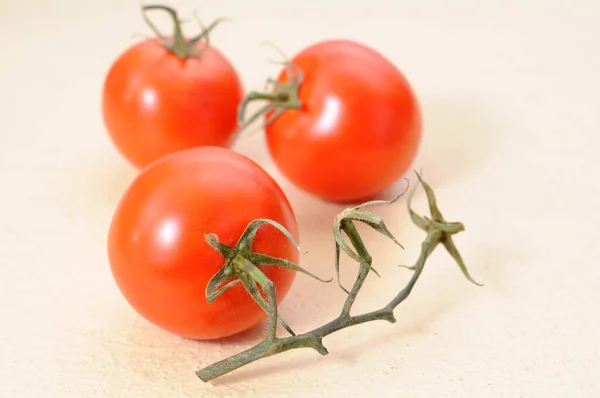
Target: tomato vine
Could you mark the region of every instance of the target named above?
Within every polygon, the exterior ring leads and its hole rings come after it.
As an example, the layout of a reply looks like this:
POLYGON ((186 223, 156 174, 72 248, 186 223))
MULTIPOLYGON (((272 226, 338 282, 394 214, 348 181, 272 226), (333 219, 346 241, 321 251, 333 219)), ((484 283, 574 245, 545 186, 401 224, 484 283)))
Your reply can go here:
MULTIPOLYGON (((462 222, 450 222, 445 220, 438 207, 435 195, 431 187, 416 173, 419 184, 423 187, 429 204, 430 216, 421 216, 412 210, 411 204, 416 188, 408 195, 407 206, 412 222, 427 234, 422 244, 420 255, 413 266, 400 266, 413 271, 413 275, 406 285, 383 308, 370 312, 354 316, 350 314, 351 308, 369 273, 374 270, 372 266, 372 258, 355 226, 355 222, 362 222, 384 235, 399 245, 399 243, 387 228, 383 219, 372 212, 363 211, 364 207, 381 204, 394 204, 406 191, 389 201, 380 200, 367 202, 355 207, 346 209, 335 218, 333 229, 336 251, 335 269, 339 279, 339 257, 342 250, 360 264, 357 278, 350 292, 340 286, 348 295, 340 313, 335 319, 311 331, 296 335, 281 320, 277 311, 274 289, 270 289, 268 279, 261 273, 256 272, 256 262, 233 261, 238 255, 240 250, 245 250, 246 257, 251 256, 245 247, 249 238, 260 226, 270 222, 263 220, 258 220, 250 224, 235 248, 221 246, 213 233, 206 236, 207 241, 227 259, 226 265, 212 279, 211 289, 206 289, 207 300, 212 301, 221 293, 240 281, 256 301, 268 313, 269 321, 265 339, 251 348, 199 370, 195 373, 202 381, 207 382, 261 359, 298 348, 312 348, 323 356, 329 353, 323 342, 323 338, 339 330, 363 323, 379 320, 395 323, 394 309, 408 297, 423 272, 427 259, 440 244, 444 246, 469 281, 481 287, 471 276, 459 252, 453 242, 452 236, 465 230, 462 222), (291 336, 281 338, 276 336, 276 325, 278 321, 283 323, 291 336), (267 301, 259 294, 256 288, 257 283, 267 290, 267 301), (232 276, 238 276, 221 288, 216 289, 232 276), (343 234, 349 238, 350 246, 345 242, 343 234)), ((270 261, 275 265, 301 270, 299 266, 277 259, 265 259, 265 264, 270 261)), ((286 232, 284 228, 276 225, 294 243, 293 237, 286 232)))

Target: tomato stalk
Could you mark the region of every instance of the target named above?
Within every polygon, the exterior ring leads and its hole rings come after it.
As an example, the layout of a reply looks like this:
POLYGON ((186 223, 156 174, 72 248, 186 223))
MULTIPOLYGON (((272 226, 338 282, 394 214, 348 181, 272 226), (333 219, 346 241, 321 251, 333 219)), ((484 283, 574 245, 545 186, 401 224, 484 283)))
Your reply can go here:
MULTIPOLYGON (((415 189, 408 195, 407 206, 412 221, 417 227, 426 232, 426 237, 422 243, 420 255, 413 266, 400 266, 413 271, 413 275, 406 285, 381 309, 355 316, 350 313, 355 300, 369 273, 374 270, 372 266, 372 258, 355 226, 354 222, 361 222, 369 226, 400 245, 394 236, 390 233, 381 217, 361 209, 367 206, 382 204, 391 204, 397 201, 405 192, 389 201, 372 201, 343 211, 335 218, 333 230, 336 250, 335 266, 339 284, 339 255, 342 250, 359 263, 359 271, 353 287, 349 292, 340 285, 348 294, 340 314, 333 320, 309 332, 282 338, 277 337, 275 331, 278 316, 273 292, 267 294, 269 302, 265 303, 257 299, 254 293, 250 292, 257 301, 269 314, 269 322, 266 339, 251 348, 199 370, 195 373, 202 381, 207 382, 260 359, 298 348, 312 348, 323 356, 329 353, 323 342, 323 338, 339 330, 356 325, 377 320, 383 320, 395 323, 394 309, 408 298, 424 269, 426 261, 435 249, 441 244, 446 248, 468 280, 480 286, 470 275, 461 257, 452 240, 452 236, 465 230, 461 222, 449 222, 444 219, 438 207, 433 190, 417 172, 417 177, 427 196, 431 217, 421 216, 412 210, 411 204, 415 189), (344 241, 343 234, 349 238, 350 246, 344 241)), ((228 259, 224 267, 215 276, 212 287, 226 282, 226 276, 235 273, 244 284, 249 280, 255 281, 268 291, 272 286, 256 266, 250 266, 243 260, 237 262, 237 269, 229 259, 234 258, 242 251, 244 259, 253 257, 243 244, 238 243, 235 248, 220 244, 214 235, 208 235, 207 240, 214 247, 228 259)), ((258 228, 267 223, 278 226, 267 220, 258 220, 251 223, 244 234, 255 234, 258 228)), ((207 299, 212 302, 216 297, 207 290, 207 299)), ((265 258, 257 263, 266 265, 270 261, 265 258)), ((291 241, 295 243, 290 235, 286 234, 291 241)))
POLYGON ((206 27, 195 12, 194 17, 201 28, 201 32, 195 36, 188 39, 184 36, 182 28, 182 20, 180 19, 176 10, 170 7, 162 5, 147 5, 142 8, 142 16, 144 20, 160 41, 163 47, 182 60, 192 57, 198 57, 202 55, 210 45, 210 41, 209 34, 218 24, 229 19, 224 18, 220 18, 214 21, 207 27, 206 27), (161 10, 167 12, 173 22, 174 28, 172 38, 168 38, 160 32, 156 26, 152 23, 147 14, 151 10, 161 10), (203 39, 205 45, 201 48, 197 48, 197 44, 203 39))
POLYGON ((245 96, 239 106, 237 114, 239 127, 237 133, 238 134, 263 115, 269 114, 264 124, 267 125, 277 118, 286 110, 297 110, 302 108, 302 102, 299 97, 299 90, 304 78, 302 70, 288 61, 283 62, 286 67, 287 83, 281 83, 269 78, 267 81, 267 88, 273 86, 272 92, 264 92, 252 91, 245 96), (268 101, 266 105, 253 114, 245 121, 247 108, 249 104, 256 101, 268 101))

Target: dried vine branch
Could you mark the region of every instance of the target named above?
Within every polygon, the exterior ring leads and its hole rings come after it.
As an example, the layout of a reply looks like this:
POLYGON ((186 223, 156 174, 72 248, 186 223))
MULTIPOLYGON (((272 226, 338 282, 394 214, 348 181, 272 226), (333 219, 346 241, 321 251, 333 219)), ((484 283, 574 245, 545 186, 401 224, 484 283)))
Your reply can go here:
MULTIPOLYGON (((402 266, 413 271, 412 277, 388 304, 378 310, 354 316, 350 313, 354 302, 370 271, 376 272, 372 266, 372 258, 355 226, 354 222, 362 222, 399 244, 387 228, 382 218, 370 212, 361 210, 365 207, 380 204, 391 204, 398 200, 404 193, 389 201, 372 201, 343 211, 335 218, 333 230, 336 248, 335 267, 339 285, 339 258, 341 250, 360 264, 357 279, 349 292, 340 283, 340 287, 349 294, 338 317, 324 325, 305 333, 296 335, 283 323, 291 336, 283 338, 277 337, 275 333, 276 323, 280 320, 275 303, 274 289, 270 290, 268 280, 256 266, 251 264, 246 269, 238 264, 245 262, 239 260, 240 246, 244 258, 250 258, 250 264, 254 254, 249 251, 247 242, 241 239, 236 248, 226 247, 218 247, 214 235, 209 237, 215 247, 228 259, 222 275, 235 273, 253 297, 269 315, 269 324, 265 339, 251 348, 199 370, 195 373, 202 381, 207 382, 260 359, 298 348, 312 348, 323 356, 329 353, 323 342, 323 338, 341 329, 376 320, 383 320, 395 323, 394 309, 408 297, 422 273, 427 259, 441 243, 454 259, 467 279, 475 284, 480 285, 472 279, 461 257, 452 240, 454 234, 464 231, 463 223, 445 221, 437 205, 433 190, 417 172, 417 177, 427 196, 431 217, 420 216, 412 210, 411 204, 415 189, 408 195, 407 206, 413 223, 428 234, 421 245, 421 254, 413 266, 402 266), (267 292, 268 303, 249 286, 259 283, 267 292), (237 262, 238 266, 235 271, 227 271, 232 263, 237 262), (343 234, 347 235, 350 245, 344 241, 343 234)), ((285 264, 278 259, 271 259, 259 265, 269 263, 307 272, 296 265, 285 264)), ((211 286, 215 288, 226 281, 224 277, 219 277, 220 271, 216 276, 216 281, 211 286)), ((281 226, 277 226, 294 243, 293 238, 281 226)), ((216 297, 207 290, 207 296, 211 302, 216 297)), ((249 226, 250 234, 255 234, 257 228, 249 226)))

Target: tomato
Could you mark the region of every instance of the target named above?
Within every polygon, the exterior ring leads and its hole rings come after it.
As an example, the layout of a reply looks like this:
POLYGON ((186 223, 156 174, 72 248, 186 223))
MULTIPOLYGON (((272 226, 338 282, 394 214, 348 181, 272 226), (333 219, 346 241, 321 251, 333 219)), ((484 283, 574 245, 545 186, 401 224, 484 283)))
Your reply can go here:
MULTIPOLYGON (((318 43, 303 50, 290 60, 296 76, 300 70, 304 76, 298 89, 290 95, 284 91, 281 102, 273 101, 283 112, 273 119, 274 111, 266 114, 267 125, 265 129, 268 147, 275 164, 286 177, 303 190, 327 200, 337 202, 357 202, 370 198, 389 187, 407 171, 416 155, 421 138, 421 116, 419 104, 407 79, 391 62, 367 46, 349 40, 331 40, 318 43), (297 107, 293 102, 299 100, 297 107)), ((276 80, 291 89, 287 68, 284 68, 276 80)))
MULTIPOLYGON (((164 157, 144 168, 128 188, 117 206, 108 232, 108 256, 113 276, 124 297, 139 314, 160 328, 190 339, 215 339, 235 334, 250 328, 266 318, 266 314, 239 283, 208 304, 205 294, 208 281, 225 263, 224 258, 205 241, 205 234, 214 233, 227 245, 235 245, 248 223, 259 218, 267 218, 282 224, 298 241, 298 231, 294 213, 285 195, 272 177, 253 161, 230 150, 218 147, 200 147, 181 151, 164 157)), ((298 252, 284 234, 270 225, 265 225, 258 230, 253 246, 254 252, 298 262, 298 252)), ((295 271, 275 266, 261 266, 261 270, 274 283, 279 303, 286 295, 295 277, 295 271)))
MULTIPOLYGON (((178 34, 173 39, 161 38, 151 38, 134 45, 121 54, 112 65, 105 79, 102 96, 102 107, 104 123, 112 141, 121 154, 139 169, 160 157, 176 151, 198 146, 230 146, 233 135, 237 127, 236 111, 243 94, 242 84, 234 67, 220 51, 201 40, 194 45, 189 45, 190 40, 178 34), (175 53, 171 48, 179 48, 180 54, 175 53)), ((167 7, 159 7, 174 12, 167 7)))

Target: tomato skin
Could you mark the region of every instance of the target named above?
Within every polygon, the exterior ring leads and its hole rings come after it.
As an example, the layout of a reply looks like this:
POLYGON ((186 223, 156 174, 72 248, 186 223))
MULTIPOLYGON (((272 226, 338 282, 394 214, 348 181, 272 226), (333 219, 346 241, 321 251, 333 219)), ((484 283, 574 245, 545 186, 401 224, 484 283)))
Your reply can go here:
MULTIPOLYGON (((361 44, 346 40, 331 40, 318 43, 303 50, 290 61, 303 71, 304 79, 298 94, 303 106, 298 110, 287 110, 265 128, 269 150, 274 161, 282 173, 301 189, 329 201, 338 202, 353 202, 370 198, 393 184, 407 171, 416 155, 421 138, 421 116, 418 102, 408 82, 399 70, 380 54, 361 44)), ((284 68, 277 80, 281 83, 287 83, 287 75, 284 68)))
POLYGON ((102 108, 104 122, 112 141, 121 154, 137 167, 141 168, 164 155, 196 146, 215 146, 228 147, 237 126, 236 115, 237 107, 243 95, 243 88, 237 72, 228 60, 214 47, 210 46, 200 56, 181 59, 165 49, 158 39, 148 39, 133 46, 120 55, 110 68, 104 83, 102 97, 102 108))
MULTIPOLYGON (((269 218, 283 225, 298 240, 298 229, 293 211, 285 195, 275 181, 257 164, 245 157, 230 150, 216 147, 201 147, 181 151, 162 158, 143 169, 127 190, 116 208, 108 234, 108 256, 113 276, 124 297, 137 312, 152 323, 163 329, 186 338, 204 340, 226 337, 248 329, 266 318, 266 314, 239 283, 209 304, 205 296, 205 290, 208 282, 224 263, 224 258, 204 241, 207 233, 216 233, 222 243, 235 245, 248 223, 257 218, 269 218)), ((253 251, 298 262, 298 252, 282 233, 269 225, 259 228, 253 247, 253 251)), ((295 271, 275 266, 262 266, 261 270, 274 282, 279 302, 285 297, 295 277, 295 271)))

